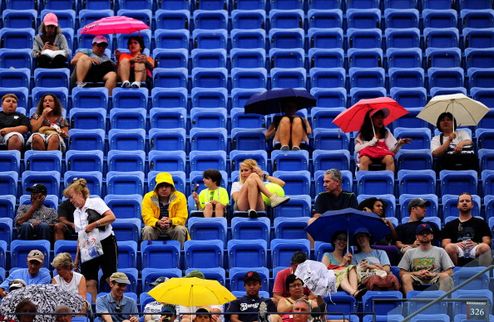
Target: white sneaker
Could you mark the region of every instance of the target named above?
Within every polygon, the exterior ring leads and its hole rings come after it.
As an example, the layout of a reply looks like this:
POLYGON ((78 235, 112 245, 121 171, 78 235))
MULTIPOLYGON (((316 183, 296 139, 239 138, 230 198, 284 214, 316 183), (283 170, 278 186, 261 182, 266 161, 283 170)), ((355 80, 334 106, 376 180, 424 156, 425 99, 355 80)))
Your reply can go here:
POLYGON ((134 81, 133 83, 132 81, 131 87, 134 88, 140 88, 141 85, 140 82, 138 82, 134 81))
POLYGON ((274 208, 289 201, 291 199, 288 197, 281 197, 275 194, 272 194, 271 198, 270 196, 271 206, 273 208, 274 208))
POLYGON ((123 81, 121 85, 121 88, 130 88, 131 84, 128 80, 124 81, 123 81))

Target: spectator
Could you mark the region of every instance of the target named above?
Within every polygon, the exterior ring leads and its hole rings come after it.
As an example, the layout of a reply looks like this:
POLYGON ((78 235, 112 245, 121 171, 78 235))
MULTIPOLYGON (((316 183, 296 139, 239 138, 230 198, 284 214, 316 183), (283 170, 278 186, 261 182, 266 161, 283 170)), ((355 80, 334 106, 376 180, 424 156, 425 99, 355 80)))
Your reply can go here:
MULTIPOLYGON (((300 299, 306 299, 304 293, 304 282, 293 274, 287 277, 285 286, 289 291, 290 296, 282 298, 279 302, 277 306, 277 311, 280 313, 293 312, 293 306, 296 301, 300 299)), ((317 309, 324 312, 324 310, 318 309, 325 306, 325 303, 321 296, 317 296, 315 300, 308 300, 312 310, 317 309)), ((289 317, 285 314, 281 316, 281 320, 285 321, 284 320, 289 317)))
POLYGON ((246 295, 238 298, 230 303, 228 307, 227 312, 231 314, 230 319, 231 322, 251 322, 258 321, 259 312, 276 312, 276 307, 272 300, 260 297, 259 292, 261 288, 261 277, 257 272, 251 271, 246 273, 244 280, 244 287, 246 291, 246 295))
POLYGON ((6 94, 2 96, 2 112, 0 112, 0 143, 6 146, 8 150, 15 150, 22 151, 24 146, 24 135, 28 132, 30 124, 29 123, 29 119, 23 114, 16 111, 18 103, 18 97, 14 94, 6 94))
POLYGON ((287 197, 281 197, 276 194, 269 191, 265 185, 265 181, 274 183, 282 187, 286 184, 280 179, 264 173, 259 167, 257 163, 254 159, 246 159, 240 163, 240 173, 239 180, 232 184, 231 193, 232 198, 235 203, 234 210, 247 211, 250 218, 257 218, 257 211, 265 211, 265 205, 261 193, 265 195, 270 199, 271 205, 273 208, 289 201, 291 199, 287 197))
POLYGON ((75 206, 69 201, 71 200, 66 199, 59 205, 57 210, 58 216, 58 221, 54 227, 54 232, 55 240, 77 240, 77 235, 75 231, 74 216, 75 206))
POLYGON ((303 299, 299 299, 294 302, 292 311, 299 314, 294 314, 290 322, 307 322, 311 319, 311 315, 312 309, 310 304, 307 300, 303 299))
POLYGON ((403 291, 405 295, 410 291, 414 289, 414 286, 423 285, 437 284, 440 290, 447 291, 451 290, 453 286, 453 282, 451 277, 454 265, 446 252, 443 248, 437 247, 432 245, 433 235, 433 228, 427 223, 420 223, 416 229, 416 238, 419 245, 406 251, 398 266, 400 269, 400 276, 402 281, 403 291))
POLYGON ((70 253, 64 252, 56 255, 51 264, 56 270, 58 274, 54 276, 52 280, 52 284, 56 284, 62 289, 73 293, 78 294, 84 299, 86 299, 87 291, 86 285, 86 281, 85 277, 81 274, 73 271, 74 267, 70 253))
POLYGON ((173 179, 170 173, 166 172, 161 172, 156 177, 156 182, 154 190, 145 194, 142 203, 142 218, 145 226, 142 230, 142 239, 147 240, 170 239, 177 240, 183 245, 188 236, 187 228, 184 226, 188 216, 187 203, 186 198, 183 193, 176 190, 173 179))
MULTIPOLYGON (((176 313, 175 306, 171 305, 163 305, 161 311, 160 310, 161 315, 160 315, 159 319, 153 321, 157 322, 172 322, 176 320, 176 313)), ((151 321, 153 320, 146 320, 147 315, 146 317, 145 315, 145 321, 151 321)))
POLYGON ((39 101, 36 112, 32 116, 30 121, 31 129, 33 133, 26 143, 31 146, 33 150, 58 150, 65 151, 66 147, 64 139, 68 138, 68 133, 69 125, 67 120, 62 115, 62 107, 58 98, 52 94, 44 94, 39 101))
POLYGON ((478 159, 477 159, 470 134, 464 130, 458 130, 456 121, 452 114, 448 112, 441 113, 437 120, 436 127, 441 133, 433 137, 431 141, 431 148, 432 156, 437 158, 437 166, 438 170, 448 169, 449 170, 466 170, 470 169, 477 170, 478 159))
POLYGON ((467 259, 473 259, 478 258, 479 265, 488 266, 492 263, 491 247, 490 249, 492 236, 487 223, 482 219, 474 217, 471 212, 474 207, 472 197, 469 193, 463 193, 459 195, 457 207, 459 211, 459 217, 448 222, 443 229, 442 245, 456 266, 459 262, 459 258, 467 259))
POLYGON ((389 259, 385 251, 371 248, 371 236, 368 230, 364 227, 355 230, 354 237, 356 242, 358 253, 354 254, 352 260, 352 264, 357 265, 357 271, 360 287, 364 287, 370 290, 400 290, 399 280, 391 272, 389 259))
POLYGON ((270 125, 265 134, 266 138, 269 139, 273 137, 273 149, 279 149, 283 151, 292 150, 297 151, 301 149, 308 150, 310 149, 308 136, 312 133, 311 126, 306 118, 296 115, 297 107, 291 102, 287 102, 284 115, 278 115, 273 118, 273 121, 270 125))
POLYGON ((19 302, 16 307, 15 310, 17 321, 22 322, 33 322, 36 317, 37 310, 37 306, 29 299, 26 298, 19 302))
POLYGON ((0 285, 0 298, 4 297, 8 294, 4 291, 10 286, 13 286, 13 280, 20 280, 24 281, 25 285, 40 284, 50 284, 51 278, 49 271, 45 269, 41 270, 44 262, 44 254, 40 250, 34 249, 29 252, 27 258, 27 268, 23 268, 17 269, 10 273, 0 285))
POLYGON ((229 196, 227 190, 220 186, 222 178, 220 171, 210 169, 203 172, 203 182, 207 189, 203 189, 198 195, 195 190, 192 195, 198 209, 203 210, 204 217, 224 217, 225 210, 229 203, 229 196))
POLYGON ((347 251, 348 237, 345 232, 334 233, 332 240, 332 243, 334 247, 334 251, 330 253, 328 252, 323 254, 322 263, 334 271, 336 278, 336 287, 343 290, 349 294, 359 298, 364 294, 364 289, 358 290, 358 282, 356 270, 354 265, 351 265, 352 259, 352 254, 347 251))
POLYGON ((58 19, 55 14, 50 12, 45 15, 39 29, 39 34, 35 36, 33 44, 32 56, 37 60, 38 67, 47 68, 60 68, 67 67, 67 59, 70 54, 67 41, 58 23, 58 19))
POLYGON ((55 312, 56 314, 55 318, 55 322, 71 322, 72 320, 72 318, 73 312, 71 308, 65 305, 60 305, 56 307, 55 312))
MULTIPOLYGON (((162 313, 165 308, 168 304, 157 302, 159 301, 151 301, 145 305, 143 312, 144 314, 144 322, 159 322, 162 317, 163 313, 162 313)), ((167 277, 162 276, 157 278, 157 279, 150 283, 150 286, 154 287, 168 280, 167 277)), ((176 309, 174 305, 169 305, 169 311, 172 312, 171 309, 173 309, 173 314, 175 317, 171 321, 175 320, 176 316, 176 309)))
MULTIPOLYGON (((111 274, 117 270, 117 246, 116 241, 111 224, 115 219, 115 215, 102 199, 98 197, 90 197, 90 193, 85 179, 79 179, 73 181, 63 192, 64 196, 68 198, 75 207, 74 216, 75 231, 78 233, 82 231, 88 233, 98 228, 100 240, 104 255, 89 260, 81 264, 81 273, 85 276, 87 287, 87 291, 91 294, 93 301, 96 299, 98 287, 98 272, 100 268, 103 270, 102 279, 107 281, 111 274), (94 213, 95 212, 99 215, 100 219, 93 221, 89 224, 88 212, 94 213)), ((73 266, 78 267, 79 256, 78 255, 73 266)))
POLYGON ((36 239, 40 239, 51 240, 52 236, 52 230, 57 218, 57 215, 55 209, 44 206, 44 202, 48 193, 46 186, 42 184, 35 184, 32 186, 27 188, 26 190, 31 193, 31 204, 20 205, 16 213, 15 221, 18 231, 18 238, 23 240, 36 239))
MULTIPOLYGON (((279 271, 278 272, 275 277, 273 288, 273 299, 277 302, 282 298, 289 296, 289 291, 286 287, 286 280, 289 275, 294 274, 299 264, 304 263, 307 259, 307 254, 301 251, 297 251, 292 255, 291 259, 291 263, 290 267, 284 269, 279 271)), ((305 289, 305 294, 307 295, 311 292, 307 289, 305 289)))
POLYGON ((200 308, 196 310, 195 319, 194 317, 193 322, 209 322, 213 321, 212 317, 210 313, 207 309, 203 308, 200 308))
MULTIPOLYGON (((409 218, 408 222, 397 226, 396 231, 397 236, 395 245, 400 249, 401 253, 405 253, 408 249, 417 247, 421 245, 419 240, 415 237, 417 236, 416 231, 418 226, 424 222, 423 220, 425 216, 427 208, 431 203, 421 198, 414 198, 408 204, 408 208, 409 218)), ((440 244, 440 230, 435 223, 430 222, 429 224, 433 231, 433 244, 438 245, 440 244)))
POLYGON ((116 55, 118 62, 118 75, 122 81, 121 88, 140 88, 142 82, 146 82, 146 78, 152 78, 152 71, 154 67, 154 61, 152 57, 147 56, 142 52, 145 49, 143 37, 139 36, 132 36, 128 38, 127 45, 130 53, 121 53, 117 50, 116 55))
POLYGON ((397 141, 389 130, 385 127, 383 122, 389 113, 389 110, 385 109, 369 111, 366 115, 363 124, 358 135, 355 140, 355 151, 358 155, 359 170, 369 170, 369 166, 374 163, 379 163, 384 164, 386 170, 395 171, 394 154, 399 151, 402 145, 410 142, 410 139, 401 138, 397 141))
POLYGON ((108 41, 106 37, 98 34, 92 41, 92 49, 80 49, 76 54, 71 61, 71 64, 74 65, 74 71, 72 78, 78 87, 86 87, 88 82, 105 82, 105 86, 108 90, 109 95, 111 96, 112 91, 116 86, 117 75, 115 71, 115 63, 106 55, 105 50, 108 46, 108 41))
POLYGON ((110 277, 110 282, 111 292, 105 295, 98 297, 96 303, 96 312, 104 322, 139 322, 137 304, 133 299, 124 295, 128 285, 131 283, 125 273, 119 272, 115 272, 110 277))

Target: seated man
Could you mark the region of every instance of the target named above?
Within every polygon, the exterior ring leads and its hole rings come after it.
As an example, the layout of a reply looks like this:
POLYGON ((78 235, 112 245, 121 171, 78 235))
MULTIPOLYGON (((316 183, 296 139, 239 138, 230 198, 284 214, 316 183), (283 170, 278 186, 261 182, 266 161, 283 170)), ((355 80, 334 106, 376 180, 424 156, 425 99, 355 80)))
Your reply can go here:
POLYGON ((92 49, 80 49, 76 54, 71 61, 71 64, 75 66, 72 78, 78 87, 85 87, 88 82, 104 82, 110 96, 111 95, 112 89, 116 87, 117 77, 115 63, 105 54, 105 50, 108 46, 108 41, 106 37, 98 34, 92 41, 92 49))
POLYGON ((24 146, 24 135, 28 132, 30 124, 28 118, 23 114, 16 112, 18 101, 16 94, 5 94, 2 98, 2 111, 0 111, 0 144, 5 144, 8 150, 15 150, 22 151, 24 146))
POLYGON ((71 203, 69 199, 66 199, 59 205, 57 211, 58 217, 58 221, 55 225, 54 230, 54 236, 55 240, 77 240, 77 234, 75 233, 75 229, 74 218, 73 214, 75 210, 75 206, 71 203))
POLYGON ((104 322, 138 322, 139 320, 137 315, 139 311, 138 311, 136 302, 131 298, 124 295, 128 285, 130 285, 130 281, 124 272, 115 272, 110 277, 110 282, 111 292, 105 295, 97 298, 96 303, 96 312, 104 322))
POLYGON ((142 218, 145 226, 142 230, 142 240, 147 240, 170 239, 179 241, 182 247, 188 235, 187 228, 184 226, 188 216, 187 204, 187 200, 183 193, 176 190, 173 179, 170 173, 162 172, 155 177, 156 184, 154 190, 145 194, 142 203, 142 218))
POLYGON ((35 184, 25 190, 31 193, 31 204, 28 204, 19 206, 15 220, 17 226, 19 239, 27 240, 34 239, 40 239, 51 240, 52 230, 56 222, 57 216, 55 209, 47 207, 44 204, 47 194, 47 188, 42 184, 35 184))

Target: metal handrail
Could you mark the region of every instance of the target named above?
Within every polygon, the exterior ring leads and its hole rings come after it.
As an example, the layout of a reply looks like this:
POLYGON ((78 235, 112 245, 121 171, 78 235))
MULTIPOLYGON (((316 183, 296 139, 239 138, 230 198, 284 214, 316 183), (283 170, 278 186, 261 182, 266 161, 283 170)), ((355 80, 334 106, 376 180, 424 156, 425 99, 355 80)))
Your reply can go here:
POLYGON ((425 305, 414 312, 405 317, 404 318, 403 322, 407 322, 409 321, 414 317, 427 309, 436 303, 440 301, 448 296, 455 291, 461 288, 469 283, 479 276, 483 274, 488 271, 490 271, 494 269, 494 265, 490 265, 481 271, 475 274, 457 286, 453 287, 452 289, 448 291, 444 294, 425 305))

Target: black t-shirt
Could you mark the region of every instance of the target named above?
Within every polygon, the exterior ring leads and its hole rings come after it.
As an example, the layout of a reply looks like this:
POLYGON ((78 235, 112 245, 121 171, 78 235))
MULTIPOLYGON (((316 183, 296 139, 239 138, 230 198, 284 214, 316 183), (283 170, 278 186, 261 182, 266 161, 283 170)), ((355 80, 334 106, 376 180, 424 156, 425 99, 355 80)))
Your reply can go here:
POLYGON ((0 129, 2 129, 8 127, 14 127, 23 125, 28 127, 28 129, 30 125, 29 120, 26 116, 20 113, 16 112, 9 114, 6 113, 2 111, 0 111, 0 129))
POLYGON ((443 239, 451 239, 451 242, 454 243, 470 239, 476 243, 482 243, 482 237, 487 236, 492 237, 491 231, 490 231, 487 223, 482 219, 473 217, 468 220, 464 222, 460 223, 460 220, 458 218, 447 223, 443 230, 443 239))
POLYGON ((267 312, 276 312, 277 308, 271 299, 262 298, 258 297, 252 297, 245 296, 238 298, 230 303, 227 310, 227 313, 234 314, 238 314, 239 320, 245 322, 249 322, 258 321, 259 317, 258 318, 259 307, 260 303, 265 302, 267 306, 267 312), (247 312, 252 314, 239 314, 243 312, 247 312))
MULTIPOLYGON (((408 222, 404 224, 398 225, 396 228, 397 240, 405 244, 410 245, 414 243, 416 239, 416 228, 425 221, 415 221, 413 222, 408 222)), ((441 238, 441 234, 440 230, 435 223, 431 222, 427 222, 431 227, 433 231, 434 239, 432 245, 440 245, 441 238)))
POLYGON ((75 210, 75 206, 67 199, 66 198, 59 206, 57 211, 58 215, 58 218, 63 217, 65 217, 67 221, 74 223, 74 218, 73 214, 75 210))
POLYGON ((338 210, 348 208, 353 208, 357 209, 358 205, 357 199, 354 193, 344 191, 337 197, 327 192, 323 192, 318 195, 315 201, 314 209, 316 213, 322 214, 327 211, 332 210, 338 210))

